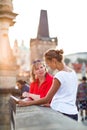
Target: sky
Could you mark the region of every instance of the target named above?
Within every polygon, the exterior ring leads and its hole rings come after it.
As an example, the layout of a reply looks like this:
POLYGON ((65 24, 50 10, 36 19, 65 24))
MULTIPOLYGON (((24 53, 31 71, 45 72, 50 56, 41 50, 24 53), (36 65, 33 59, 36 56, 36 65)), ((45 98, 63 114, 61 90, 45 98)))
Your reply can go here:
POLYGON ((43 10, 47 10, 48 17, 49 31, 50 37, 57 37, 58 39, 58 47, 56 48, 63 49, 65 54, 69 54, 79 52, 86 52, 87 50, 86 46, 87 42, 87 0, 13 0, 13 12, 18 14, 15 19, 16 23, 15 22, 14 26, 10 27, 9 32, 9 36, 11 47, 13 47, 14 40, 17 39, 20 45, 21 43, 21 41, 24 40, 25 46, 28 47, 29 47, 29 42, 31 38, 35 38, 37 37, 37 33, 40 15, 40 12, 43 8, 43 10))

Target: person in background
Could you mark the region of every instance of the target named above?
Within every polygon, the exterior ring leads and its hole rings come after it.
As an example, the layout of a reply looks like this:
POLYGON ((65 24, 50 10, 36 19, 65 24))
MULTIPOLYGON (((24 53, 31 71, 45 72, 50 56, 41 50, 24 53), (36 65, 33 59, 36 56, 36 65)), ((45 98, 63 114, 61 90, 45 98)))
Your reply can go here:
POLYGON ((87 80, 85 76, 83 78, 82 76, 81 84, 80 82, 78 86, 77 97, 77 105, 80 112, 81 117, 81 121, 87 120, 87 80), (84 118, 84 114, 85 112, 85 116, 84 118))
POLYGON ((49 102, 50 101, 51 101, 50 106, 53 110, 57 111, 75 120, 78 120, 78 112, 76 104, 76 99, 78 84, 78 79, 75 71, 68 67, 68 65, 67 67, 63 61, 63 50, 61 49, 59 50, 48 50, 45 54, 45 61, 46 63, 51 69, 59 71, 55 74, 55 75, 53 79, 53 82, 51 87, 49 91, 46 96, 38 100, 28 101, 21 101, 21 99, 18 103, 19 106, 23 106, 38 105, 44 104, 49 102))
MULTIPOLYGON (((11 121, 13 125, 13 129, 15 130, 15 125, 14 112, 16 115, 16 100, 13 99, 16 98, 16 96, 12 95, 11 94, 8 104, 9 102, 9 109, 10 113, 11 121), (13 97, 14 97, 15 98, 13 98, 13 97)), ((24 92, 29 92, 29 86, 27 82, 22 80, 17 80, 16 83, 15 89, 19 89, 20 93, 20 96, 18 96, 17 99, 21 99, 23 98, 22 95, 24 92), (18 97, 19 97, 20 98, 18 98, 18 97)))
POLYGON ((24 92, 29 92, 29 86, 26 81, 21 80, 17 80, 16 82, 16 86, 21 92, 21 98, 24 98, 22 96, 24 92))
POLYGON ((53 78, 53 76, 47 72, 47 69, 43 61, 39 60, 35 60, 32 65, 31 72, 31 80, 29 92, 30 93, 24 92, 22 96, 25 97, 29 97, 33 99, 34 100, 36 100, 42 98, 46 96, 52 84, 53 78))

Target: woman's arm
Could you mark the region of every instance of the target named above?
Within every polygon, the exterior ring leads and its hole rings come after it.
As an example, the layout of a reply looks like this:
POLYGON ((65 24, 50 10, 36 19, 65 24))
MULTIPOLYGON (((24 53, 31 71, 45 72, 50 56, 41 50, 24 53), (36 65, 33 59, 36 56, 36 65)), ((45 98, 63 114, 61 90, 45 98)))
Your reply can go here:
POLYGON ((40 95, 36 95, 36 94, 29 93, 29 97, 33 99, 33 100, 37 100, 40 99, 40 95))
POLYGON ((36 105, 40 105, 45 104, 50 102, 55 94, 59 88, 60 87, 60 83, 58 79, 54 79, 53 82, 53 83, 47 95, 43 98, 37 100, 27 101, 22 101, 20 100, 18 104, 20 105, 18 106, 27 106, 36 105))
POLYGON ((40 95, 33 94, 28 92, 24 92, 22 95, 22 97, 27 98, 25 97, 29 98, 29 97, 33 99, 34 100, 36 100, 40 99, 40 95))

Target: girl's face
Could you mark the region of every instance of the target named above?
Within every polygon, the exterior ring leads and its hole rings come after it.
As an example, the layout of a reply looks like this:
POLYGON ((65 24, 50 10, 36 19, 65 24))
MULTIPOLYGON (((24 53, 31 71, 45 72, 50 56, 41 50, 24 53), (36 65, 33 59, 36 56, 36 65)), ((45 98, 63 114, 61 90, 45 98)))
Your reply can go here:
POLYGON ((55 59, 51 59, 53 60, 45 60, 46 64, 53 70, 57 69, 56 68, 56 63, 55 59))
POLYGON ((37 77, 37 78, 45 76, 46 71, 46 67, 42 64, 38 64, 38 66, 34 69, 34 73, 37 77))
POLYGON ((17 81, 16 85, 20 90, 22 87, 22 85, 18 82, 17 81))

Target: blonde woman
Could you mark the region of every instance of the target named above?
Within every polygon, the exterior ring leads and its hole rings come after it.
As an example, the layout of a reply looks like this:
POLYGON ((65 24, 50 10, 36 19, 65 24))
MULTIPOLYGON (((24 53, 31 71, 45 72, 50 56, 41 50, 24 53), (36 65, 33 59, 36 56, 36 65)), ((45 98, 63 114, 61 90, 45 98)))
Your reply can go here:
POLYGON ((31 73, 31 81, 30 86, 29 93, 25 92, 24 94, 23 92, 23 97, 29 97, 35 100, 39 99, 43 97, 45 97, 49 90, 52 84, 53 78, 53 76, 47 72, 47 70, 45 64, 44 65, 43 61, 39 60, 35 60, 32 64, 31 73))

